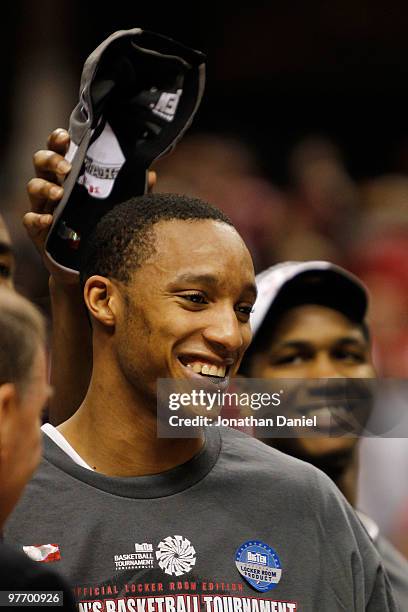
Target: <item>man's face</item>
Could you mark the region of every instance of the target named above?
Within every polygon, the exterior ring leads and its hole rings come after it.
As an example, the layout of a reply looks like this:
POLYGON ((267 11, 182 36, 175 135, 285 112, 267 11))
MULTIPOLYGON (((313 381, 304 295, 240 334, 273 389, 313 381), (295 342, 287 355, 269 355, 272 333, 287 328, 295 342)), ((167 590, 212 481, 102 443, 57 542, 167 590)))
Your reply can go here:
MULTIPOLYGON (((316 305, 302 305, 290 309, 283 315, 277 325, 269 346, 266 351, 255 356, 250 376, 262 378, 295 378, 307 379, 330 378, 375 378, 375 373, 371 360, 369 344, 360 327, 352 322, 340 312, 327 307, 316 305)), ((352 437, 309 437, 311 438, 281 439, 277 445, 288 452, 314 457, 337 452, 345 452, 355 446, 358 438, 352 437)), ((330 396, 331 382, 327 387, 327 392, 330 396)), ((309 393, 313 397, 313 382, 309 393)), ((334 379, 332 388, 336 388, 334 379)))
POLYGON ((47 371, 45 351, 39 345, 34 362, 28 384, 21 393, 16 391, 15 400, 8 412, 8 418, 1 423, 2 446, 0 483, 4 502, 11 509, 17 501, 25 485, 37 467, 41 457, 41 434, 40 429, 42 412, 50 393, 50 388, 47 381, 47 371))
POLYGON ((115 347, 117 360, 124 375, 138 392, 151 398, 155 393, 157 378, 178 378, 203 380, 203 376, 210 375, 222 379, 234 374, 251 339, 249 315, 255 301, 256 292, 253 265, 249 252, 237 232, 225 223, 211 220, 190 221, 172 220, 154 225, 156 252, 136 270, 130 283, 122 289, 123 307, 115 328, 115 347))
POLYGON ((13 274, 15 265, 14 258, 12 251, 10 236, 3 219, 0 214, 0 285, 3 286, 13 287, 13 274))

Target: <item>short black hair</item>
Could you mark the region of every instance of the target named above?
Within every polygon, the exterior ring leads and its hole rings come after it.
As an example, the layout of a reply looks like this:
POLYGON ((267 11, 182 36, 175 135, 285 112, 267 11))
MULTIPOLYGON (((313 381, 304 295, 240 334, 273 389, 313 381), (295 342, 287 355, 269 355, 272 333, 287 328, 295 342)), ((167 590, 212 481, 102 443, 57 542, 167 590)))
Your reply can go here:
POLYGON ((125 202, 117 205, 100 220, 87 242, 81 249, 80 276, 83 285, 91 275, 99 275, 118 280, 125 283, 129 282, 133 271, 150 257, 155 251, 153 226, 160 221, 181 220, 191 221, 204 220, 216 220, 234 226, 229 218, 221 211, 215 207, 197 198, 175 194, 159 193, 130 198, 125 202))

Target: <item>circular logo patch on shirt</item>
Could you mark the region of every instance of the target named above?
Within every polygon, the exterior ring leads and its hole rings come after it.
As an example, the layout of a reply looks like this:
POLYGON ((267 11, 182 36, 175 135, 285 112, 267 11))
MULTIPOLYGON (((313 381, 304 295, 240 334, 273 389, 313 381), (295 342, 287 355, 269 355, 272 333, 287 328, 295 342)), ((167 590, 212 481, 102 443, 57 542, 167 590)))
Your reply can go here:
POLYGON ((162 570, 167 574, 172 575, 179 576, 190 571, 196 562, 196 552, 193 546, 189 540, 179 535, 169 536, 159 543, 156 553, 156 557, 162 570))
POLYGON ((282 570, 279 558, 276 552, 269 546, 262 541, 254 540, 249 540, 241 545, 236 552, 235 561, 237 568, 240 573, 252 587, 259 591, 264 592, 276 588, 281 578, 282 570))

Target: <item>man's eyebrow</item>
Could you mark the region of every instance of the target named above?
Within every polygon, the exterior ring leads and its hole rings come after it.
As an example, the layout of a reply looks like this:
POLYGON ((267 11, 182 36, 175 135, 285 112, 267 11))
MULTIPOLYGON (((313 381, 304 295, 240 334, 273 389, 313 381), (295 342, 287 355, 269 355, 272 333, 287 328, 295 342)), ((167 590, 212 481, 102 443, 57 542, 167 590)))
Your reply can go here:
POLYGON ((245 287, 244 291, 248 291, 249 292, 253 295, 254 299, 256 299, 258 292, 256 284, 252 283, 248 283, 245 287))
POLYGON ((307 340, 300 340, 298 341, 285 341, 277 342, 275 346, 274 345, 274 350, 279 349, 291 348, 296 349, 303 349, 311 346, 311 342, 307 340))
MULTIPOLYGON (((217 277, 211 274, 197 274, 185 273, 179 275, 172 281, 171 285, 174 286, 180 283, 203 284, 215 287, 218 283, 217 277)), ((250 282, 245 285, 243 292, 247 291, 253 294, 253 297, 256 298, 257 294, 257 289, 255 284, 250 282)))
MULTIPOLYGON (((275 349, 290 348, 297 349, 302 349, 307 348, 313 345, 313 342, 306 340, 290 340, 286 341, 277 342, 274 348, 275 349)), ((358 338, 347 336, 339 338, 335 341, 335 345, 350 344, 361 345, 366 343, 365 338, 358 338)))
POLYGON ((346 336, 339 339, 338 339, 337 343, 340 344, 366 344, 366 340, 363 335, 362 337, 356 337, 346 336))
POLYGON ((183 283, 202 283, 210 285, 217 285, 217 278, 210 274, 198 274, 184 273, 176 277, 172 282, 172 284, 183 283))

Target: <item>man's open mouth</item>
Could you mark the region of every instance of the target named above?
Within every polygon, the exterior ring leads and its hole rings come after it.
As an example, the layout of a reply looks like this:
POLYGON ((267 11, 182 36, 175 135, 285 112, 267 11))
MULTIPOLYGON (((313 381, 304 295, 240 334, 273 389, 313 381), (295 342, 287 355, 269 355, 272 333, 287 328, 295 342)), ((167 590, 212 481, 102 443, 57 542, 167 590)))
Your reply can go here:
POLYGON ((228 376, 230 369, 230 364, 215 363, 192 357, 182 356, 178 359, 184 367, 192 371, 197 377, 201 377, 206 379, 210 379, 212 382, 221 383, 228 380, 228 376))

